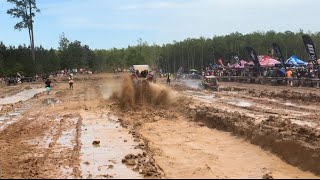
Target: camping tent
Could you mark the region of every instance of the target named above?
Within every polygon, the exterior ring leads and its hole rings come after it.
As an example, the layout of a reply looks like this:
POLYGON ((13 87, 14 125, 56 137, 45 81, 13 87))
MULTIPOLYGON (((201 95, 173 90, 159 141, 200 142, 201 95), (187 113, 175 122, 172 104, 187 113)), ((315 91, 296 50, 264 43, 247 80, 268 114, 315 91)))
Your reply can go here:
POLYGON ((265 56, 261 59, 260 64, 262 67, 273 67, 277 64, 281 64, 282 63, 278 61, 274 59, 273 59, 269 56, 265 56))
POLYGON ((287 65, 290 65, 295 67, 300 66, 307 66, 308 64, 308 63, 303 61, 299 59, 298 58, 298 57, 294 55, 290 57, 286 62, 287 65))

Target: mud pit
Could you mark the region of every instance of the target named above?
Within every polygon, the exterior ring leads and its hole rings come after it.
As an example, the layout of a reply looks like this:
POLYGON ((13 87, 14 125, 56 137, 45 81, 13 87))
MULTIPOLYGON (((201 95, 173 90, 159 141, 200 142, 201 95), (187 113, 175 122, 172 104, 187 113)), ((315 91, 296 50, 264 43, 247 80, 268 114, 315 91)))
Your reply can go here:
MULTIPOLYGON (((81 76, 76 78, 74 90, 69 90, 67 81, 59 79, 48 97, 44 92, 26 101, 13 104, 1 105, 0 110, 0 155, 0 178, 154 178, 261 178, 265 177, 282 178, 320 178, 315 174, 320 174, 319 153, 320 142, 319 137, 320 126, 317 103, 298 99, 275 96, 257 96, 255 92, 267 91, 265 94, 277 94, 286 89, 274 89, 251 85, 222 84, 225 90, 218 93, 195 88, 196 81, 185 82, 173 81, 171 88, 165 85, 165 79, 159 79, 157 84, 141 84, 137 87, 127 78, 115 79, 108 73, 89 77, 81 76), (125 79, 126 83, 120 83, 125 79), (300 152, 291 151, 295 149, 300 152)), ((317 95, 313 90, 304 89, 300 92, 311 92, 317 95)), ((42 86, 35 84, 33 88, 42 86)))

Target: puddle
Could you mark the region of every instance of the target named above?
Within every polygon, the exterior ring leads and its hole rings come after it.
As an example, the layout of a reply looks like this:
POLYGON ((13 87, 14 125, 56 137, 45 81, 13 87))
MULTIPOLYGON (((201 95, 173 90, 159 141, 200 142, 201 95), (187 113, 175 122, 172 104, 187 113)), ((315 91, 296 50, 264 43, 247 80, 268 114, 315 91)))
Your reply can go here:
POLYGON ((233 100, 235 101, 229 101, 226 103, 233 105, 241 107, 251 107, 253 104, 249 102, 245 101, 237 100, 233 100))
POLYGON ((199 84, 201 83, 201 80, 181 80, 182 83, 186 86, 191 88, 198 89, 200 88, 199 84))
POLYGON ((313 128, 317 127, 317 124, 315 123, 305 121, 297 120, 291 120, 291 122, 298 125, 305 126, 305 125, 313 128))
POLYGON ((35 146, 43 148, 48 148, 50 143, 52 142, 52 139, 48 137, 50 137, 49 133, 48 135, 47 133, 44 137, 40 138, 40 137, 30 140, 23 141, 25 142, 32 146, 35 146))
POLYGON ((214 100, 215 96, 214 94, 209 94, 211 95, 199 92, 191 91, 186 91, 188 94, 201 100, 209 100, 210 102, 214 100))
POLYGON ((139 173, 135 172, 130 168, 123 164, 122 163, 122 159, 128 154, 137 154, 143 152, 139 149, 134 149, 139 143, 135 142, 131 134, 128 133, 128 130, 122 127, 117 117, 106 114, 101 114, 101 117, 94 114, 86 113, 80 113, 83 119, 83 123, 81 137, 81 167, 82 177, 85 178, 89 177, 94 178, 99 178, 108 175, 114 178, 121 178, 139 179, 144 178, 139 173), (100 141, 99 146, 94 146, 92 141, 100 141), (112 168, 107 168, 111 166, 112 164, 112 168))
POLYGON ((0 99, 0 105, 14 104, 15 103, 22 101, 26 101, 30 99, 36 95, 47 90, 44 88, 38 88, 40 89, 35 89, 25 90, 15 95, 8 97, 7 97, 0 99))
POLYGON ((289 106, 296 106, 296 105, 290 102, 286 102, 285 104, 284 102, 284 105, 289 106))
POLYGON ((24 105, 23 107, 19 108, 17 108, 13 111, 6 114, 2 116, 0 116, 0 123, 4 123, 5 124, 1 124, 0 128, 0 132, 2 130, 9 125, 12 124, 18 120, 20 115, 24 113, 29 107, 30 109, 30 105, 24 105))
POLYGON ((54 98, 49 98, 42 101, 43 106, 44 105, 51 106, 55 106, 53 105, 57 104, 61 103, 61 101, 54 98))

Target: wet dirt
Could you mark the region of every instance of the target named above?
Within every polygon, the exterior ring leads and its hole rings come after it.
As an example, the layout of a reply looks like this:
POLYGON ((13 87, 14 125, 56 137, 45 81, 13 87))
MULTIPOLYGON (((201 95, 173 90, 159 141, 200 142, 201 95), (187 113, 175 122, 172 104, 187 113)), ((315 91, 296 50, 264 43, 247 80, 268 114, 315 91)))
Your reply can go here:
POLYGON ((255 146, 228 133, 221 132, 217 130, 210 129, 197 123, 180 120, 170 121, 164 119, 154 123, 145 123, 141 129, 142 135, 149 140, 149 145, 154 151, 154 157, 156 161, 163 169, 167 178, 254 178, 261 179, 265 173, 272 172, 274 178, 318 178, 311 173, 307 173, 300 170, 285 163, 279 158, 255 146))
POLYGON ((25 101, 30 99, 36 95, 45 91, 45 88, 40 88, 38 89, 31 89, 25 90, 16 94, 12 96, 7 97, 0 99, 0 105, 13 104, 21 101, 25 101))
MULTIPOLYGON (((193 88, 194 84, 183 83, 173 80, 171 86, 167 86, 164 79, 157 80, 157 84, 147 84, 142 81, 140 85, 135 86, 132 82, 122 83, 123 77, 115 79, 109 73, 91 76, 80 76, 75 79, 75 90, 69 90, 66 79, 54 81, 57 83, 50 95, 42 93, 26 101, 13 104, 1 105, 0 118, 11 117, 3 122, 13 122, 0 129, 0 153, 5 158, 0 158, 0 178, 162 178, 319 178, 319 154, 319 124, 318 104, 312 101, 306 104, 306 101, 274 96, 259 97, 249 91, 253 89, 257 92, 265 91, 269 94, 282 92, 285 88, 273 88, 246 84, 244 85, 221 83, 226 90, 215 92, 193 88), (25 108, 25 103, 31 107, 25 108)), ((318 95, 317 90, 310 90, 303 88, 300 93, 311 92, 318 95)), ((34 89, 42 85, 34 85, 34 89)))
POLYGON ((81 140, 82 144, 81 151, 81 165, 82 177, 86 178, 90 177, 95 179, 101 177, 108 175, 109 177, 116 178, 121 178, 140 179, 143 177, 138 173, 136 173, 122 163, 122 158, 131 153, 137 154, 143 152, 139 149, 134 148, 139 144, 136 142, 134 142, 134 138, 128 133, 128 130, 122 127, 117 117, 113 117, 110 112, 101 113, 98 117, 96 113, 92 113, 82 112, 81 116, 83 119, 82 133, 81 140), (99 141, 99 146, 95 146, 91 143, 95 141, 99 141))
MULTIPOLYGON (((257 116, 259 112, 255 113, 251 116, 246 115, 255 111, 256 107, 255 103, 237 98, 234 100, 223 97, 223 93, 214 93, 215 97, 211 100, 203 97, 208 97, 210 92, 192 92, 187 88, 181 90, 179 86, 178 90, 182 96, 173 106, 169 106, 162 116, 156 116, 153 111, 158 108, 144 107, 138 110, 139 113, 132 113, 128 112, 121 115, 126 121, 139 127, 144 127, 145 123, 156 124, 153 128, 139 130, 149 143, 150 150, 151 148, 157 163, 159 158, 166 162, 170 159, 175 159, 174 154, 181 154, 179 153, 173 153, 169 156, 161 153, 167 146, 158 142, 164 142, 164 139, 160 138, 162 134, 168 134, 168 137, 176 137, 173 139, 179 139, 183 138, 182 132, 177 134, 172 132, 179 131, 177 126, 175 130, 163 131, 163 120, 169 121, 171 125, 176 122, 178 118, 193 120, 204 123, 202 126, 205 126, 223 131, 230 132, 237 136, 244 138, 249 142, 247 145, 254 147, 257 145, 263 148, 262 152, 271 152, 273 157, 279 156, 279 162, 286 164, 289 169, 295 166, 305 170, 309 170, 315 173, 320 172, 317 168, 319 151, 310 151, 309 147, 313 146, 315 148, 319 147, 317 135, 316 131, 311 131, 306 128, 298 126, 292 129, 290 124, 284 131, 288 133, 295 134, 294 138, 285 139, 289 137, 280 135, 275 137, 269 135, 282 134, 271 129, 277 129, 279 124, 287 122, 286 119, 278 118, 276 124, 271 124, 267 125, 270 120, 270 115, 273 114, 273 107, 263 111, 262 115, 257 116), (298 156, 293 154, 297 152, 291 150, 285 146, 292 147, 298 151, 304 151, 298 156), (305 143, 307 138, 313 137, 312 133, 316 133, 316 137, 308 143, 305 143), (153 136, 149 135, 154 133, 155 129, 160 129, 161 133, 158 133, 153 136), (151 144, 161 144, 156 147, 152 147, 151 144), (191 96, 190 100, 183 95, 191 96), (269 131, 262 131, 262 129, 268 129, 269 126, 269 131), (160 153, 158 160, 155 156, 160 153), (298 130, 295 128, 301 128, 304 130, 298 130), (308 132, 302 135, 301 132, 308 132), (302 158, 306 156, 308 160, 302 158), (161 123, 156 123, 161 120, 161 123), (141 109, 147 109, 144 111, 141 109), (294 132, 301 131, 298 133, 294 132), (314 159, 309 158, 314 157, 314 159)), ((294 178, 308 176, 315 178, 316 176, 311 173, 308 174, 297 168, 290 173, 296 176, 288 176, 287 173, 272 173, 274 177, 290 177, 294 178)), ((178 165, 174 168, 166 165, 160 165, 163 169, 164 173, 168 176, 167 172, 182 165, 178 165)), ((269 173, 261 171, 259 173, 255 172, 256 177, 261 177, 269 173)), ((186 172, 176 174, 172 177, 192 177, 189 173, 186 176, 180 175, 186 172)), ((203 137, 191 140, 192 142, 200 141, 206 137, 203 137)), ((235 173, 230 173, 228 177, 237 177, 235 173)), ((252 177, 248 175, 239 175, 239 177, 252 177)), ((171 147, 170 150, 177 149, 177 147, 171 147)), ((187 152, 192 151, 191 149, 186 149, 187 152)), ((250 152, 250 155, 255 154, 255 152, 250 152)), ((286 167, 281 167, 284 172, 286 167)), ((200 177, 198 173, 194 177, 200 177)), ((190 166, 188 170, 193 171, 190 166)), ((258 161, 263 162, 260 158, 258 161)), ((268 107, 268 104, 263 105, 268 107)), ((273 163, 278 164, 278 162, 273 163)))

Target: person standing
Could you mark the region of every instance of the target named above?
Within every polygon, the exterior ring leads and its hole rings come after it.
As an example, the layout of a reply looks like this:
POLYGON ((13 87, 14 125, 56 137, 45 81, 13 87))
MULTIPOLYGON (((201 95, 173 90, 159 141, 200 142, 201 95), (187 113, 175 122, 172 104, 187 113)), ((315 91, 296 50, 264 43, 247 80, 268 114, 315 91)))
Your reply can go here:
POLYGON ((167 84, 170 85, 171 81, 170 74, 169 72, 167 75, 167 84))
POLYGON ((47 93, 48 96, 51 90, 51 82, 49 78, 47 78, 47 80, 45 82, 47 93))
POLYGON ((70 74, 69 79, 69 87, 72 91, 73 89, 73 85, 74 83, 73 78, 70 74))

